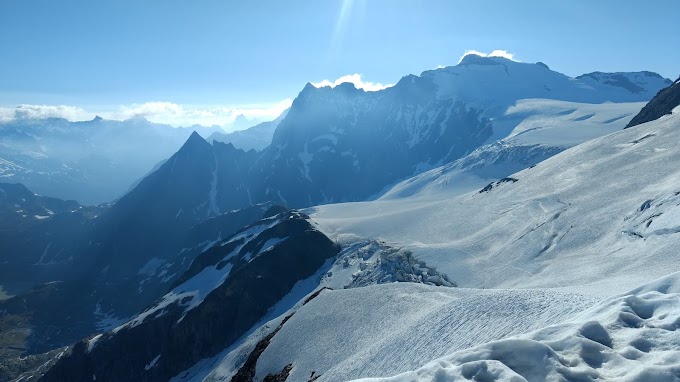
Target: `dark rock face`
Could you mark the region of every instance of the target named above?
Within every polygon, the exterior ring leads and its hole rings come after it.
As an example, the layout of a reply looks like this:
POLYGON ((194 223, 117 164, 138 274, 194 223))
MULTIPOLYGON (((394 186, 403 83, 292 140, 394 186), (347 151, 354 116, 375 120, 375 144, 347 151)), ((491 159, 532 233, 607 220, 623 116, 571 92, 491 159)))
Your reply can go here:
POLYGON ((262 221, 257 232, 239 249, 230 245, 254 230, 254 226, 248 227, 199 256, 196 261, 203 269, 190 268, 189 275, 179 278, 186 281, 172 289, 178 293, 185 285, 195 285, 206 273, 231 267, 227 278, 217 286, 199 283, 199 288, 209 288, 198 293, 207 295, 194 307, 192 298, 179 295, 175 300, 172 292, 137 318, 116 330, 104 334, 94 342, 83 341, 75 345, 68 356, 63 357, 41 380, 48 381, 89 380, 96 376, 98 381, 134 380, 139 381, 165 381, 202 359, 215 355, 235 341, 264 316, 268 309, 288 293, 296 282, 311 276, 330 258, 340 251, 335 244, 309 224, 305 215, 293 211, 280 214, 262 221))
MULTIPOLYGON (((215 243, 232 235, 244 227, 263 218, 273 208, 270 204, 264 203, 230 211, 202 221, 183 232, 178 229, 176 245, 163 252, 152 249, 147 253, 141 252, 133 252, 136 258, 131 261, 112 252, 104 253, 101 258, 101 262, 91 269, 99 276, 86 278, 91 283, 94 290, 102 290, 99 303, 104 311, 115 313, 115 317, 127 317, 136 313, 165 293, 188 268, 202 252, 215 243), (108 264, 113 264, 123 268, 122 276, 110 275, 109 270, 114 266, 108 264), (115 294, 110 293, 101 285, 110 285, 116 290, 115 294)), ((138 240, 144 240, 141 236, 138 240)))
POLYGON ((263 382, 285 382, 287 379, 293 367, 293 365, 292 364, 288 364, 279 372, 275 374, 271 375, 267 375, 263 380, 263 382))
POLYGON ((62 298, 70 294, 77 294, 85 285, 73 281, 69 282, 54 282, 45 284, 0 302, 0 351, 5 357, 46 352, 55 348, 57 344, 70 344, 77 338, 81 338, 93 332, 90 322, 84 322, 80 319, 90 313, 88 304, 62 298))
POLYGON ((146 178, 132 191, 122 198, 100 218, 97 224, 96 240, 115 252, 101 257, 101 262, 108 262, 112 258, 116 259, 107 272, 112 278, 133 268, 138 269, 142 265, 135 261, 141 253, 160 253, 176 248, 182 238, 181 235, 194 225, 209 217, 218 215, 220 211, 212 211, 210 204, 210 186, 216 163, 212 147, 199 136, 195 132, 179 151, 156 171, 146 178))
POLYGON ((36 195, 21 184, 0 183, 0 261, 3 265, 0 269, 0 279, 5 290, 12 294, 19 293, 47 281, 69 279, 81 264, 69 259, 73 252, 77 251, 86 245, 85 239, 91 231, 93 219, 105 209, 105 207, 84 207, 74 201, 68 201, 36 195), (61 278, 54 278, 54 274, 60 274, 61 278))
POLYGON ((244 227, 256 222, 261 219, 270 217, 287 211, 287 208, 269 203, 261 203, 223 213, 217 216, 209 218, 194 226, 187 232, 185 243, 204 243, 229 237, 234 233, 240 230, 244 227))
POLYGON ((633 127, 637 125, 655 120, 664 115, 671 114, 672 110, 680 104, 680 78, 666 88, 663 89, 650 101, 643 108, 628 124, 625 128, 633 127))
MULTIPOLYGON (((257 344, 244 363, 239 369, 235 375, 231 378, 231 382, 252 382, 255 376, 256 372, 257 361, 261 355, 266 349, 270 343, 272 338, 276 335, 291 316, 288 316, 284 318, 279 326, 257 343, 257 344)), ((290 370, 289 368, 285 375, 287 376, 290 370)))
POLYGON ((519 180, 511 177, 507 177, 499 180, 500 181, 492 182, 490 183, 479 191, 480 194, 483 193, 489 192, 495 187, 500 185, 504 183, 515 183, 519 180))

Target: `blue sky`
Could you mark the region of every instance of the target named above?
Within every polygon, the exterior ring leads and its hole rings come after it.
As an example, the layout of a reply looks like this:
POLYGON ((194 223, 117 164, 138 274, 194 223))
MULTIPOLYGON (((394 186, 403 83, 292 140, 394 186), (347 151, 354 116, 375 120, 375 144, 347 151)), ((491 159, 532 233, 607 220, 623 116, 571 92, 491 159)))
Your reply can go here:
POLYGON ((191 122, 224 124, 241 112, 252 118, 267 118, 289 104, 306 82, 333 81, 345 75, 361 74, 364 81, 381 84, 393 84, 404 75, 458 62, 465 50, 489 52, 498 48, 513 53, 516 59, 528 62, 543 61, 556 70, 572 76, 592 71, 621 71, 650 70, 675 79, 680 73, 679 27, 680 1, 639 1, 571 0, 567 1, 443 0, 256 0, 244 1, 214 0, 78 0, 0 0, 0 106, 10 109, 20 104, 62 106, 61 112, 75 119, 88 117, 95 112, 121 118, 136 113, 181 125, 191 122), (200 117, 206 110, 220 116, 213 119, 200 117))

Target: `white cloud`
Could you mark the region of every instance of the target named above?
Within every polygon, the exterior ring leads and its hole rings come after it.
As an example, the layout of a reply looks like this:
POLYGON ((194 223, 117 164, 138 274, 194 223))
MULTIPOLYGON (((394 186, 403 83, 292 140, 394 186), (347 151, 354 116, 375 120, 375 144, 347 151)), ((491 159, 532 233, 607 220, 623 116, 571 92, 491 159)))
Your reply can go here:
POLYGON ((14 119, 14 109, 10 108, 4 108, 0 107, 0 123, 4 122, 8 122, 14 119))
POLYGON ((92 119, 94 115, 81 108, 72 106, 60 105, 31 105, 23 104, 12 108, 6 108, 0 107, 0 122, 6 122, 18 119, 35 119, 58 118, 64 118, 73 121, 79 121, 92 119))
POLYGON ((29 105, 22 105, 12 108, 6 108, 0 107, 0 123, 20 119, 64 118, 70 121, 77 121, 92 120, 97 114, 105 119, 120 120, 143 117, 152 122, 167 124, 174 126, 190 126, 196 124, 207 126, 217 125, 225 127, 231 125, 238 116, 242 115, 247 119, 256 122, 273 120, 293 104, 291 99, 285 99, 278 102, 262 104, 240 105, 219 105, 213 106, 191 105, 182 105, 171 102, 162 102, 158 101, 112 107, 105 110, 92 111, 73 106, 29 105))
POLYGON ((142 104, 124 105, 120 106, 118 111, 113 113, 113 119, 125 120, 126 119, 143 117, 149 119, 155 119, 159 118, 164 119, 174 119, 183 116, 185 112, 183 107, 175 103, 169 102, 147 102, 142 104))
POLYGON ((345 75, 333 81, 328 80, 326 79, 320 82, 312 83, 312 85, 318 88, 327 86, 334 87, 343 83, 347 83, 348 82, 354 84, 355 87, 367 91, 375 91, 382 90, 389 87, 393 86, 393 84, 384 84, 375 82, 365 81, 364 82, 363 75, 357 73, 353 74, 345 75))
POLYGON ((143 117, 153 122, 169 124, 175 126, 189 126, 195 124, 207 126, 218 125, 223 127, 232 124, 239 115, 243 115, 247 119, 257 122, 274 119, 293 104, 291 99, 285 99, 278 102, 268 104, 209 106, 182 105, 170 102, 149 102, 138 104, 120 106, 118 110, 111 113, 102 115, 105 118, 121 120, 137 117, 143 117))
POLYGON ((473 50, 468 50, 460 57, 459 64, 463 59, 464 57, 471 54, 477 55, 483 57, 502 57, 510 60, 519 62, 520 61, 514 58, 514 54, 509 52, 505 50, 494 50, 490 53, 486 53, 473 50))

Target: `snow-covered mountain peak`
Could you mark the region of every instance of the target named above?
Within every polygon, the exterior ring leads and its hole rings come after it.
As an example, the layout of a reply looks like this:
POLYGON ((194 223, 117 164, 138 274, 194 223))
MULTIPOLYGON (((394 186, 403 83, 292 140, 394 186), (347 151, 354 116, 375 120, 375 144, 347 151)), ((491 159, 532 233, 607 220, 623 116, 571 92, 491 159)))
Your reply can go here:
POLYGON ((430 95, 436 91, 436 88, 431 80, 423 76, 409 75, 402 77, 396 85, 388 89, 388 92, 392 94, 402 94, 406 97, 411 97, 419 95, 432 96, 430 95))
POLYGON ((318 88, 311 83, 312 82, 307 82, 303 88, 301 92, 301 93, 307 91, 313 90, 318 88))
POLYGON ((363 89, 357 88, 354 83, 350 82, 344 82, 334 86, 327 85, 323 86, 314 86, 313 84, 309 83, 305 86, 299 95, 298 98, 302 96, 319 95, 329 96, 330 95, 350 95, 366 93, 363 89))
POLYGON ((457 66, 478 65, 502 65, 508 62, 518 62, 504 57, 496 56, 483 56, 473 53, 465 55, 457 66))
MULTIPOLYGON (((344 82, 334 87, 339 91, 348 92, 356 91, 354 90, 360 90, 351 82, 344 82)), ((364 89, 360 91, 364 92, 364 89)))
POLYGON ((182 152, 209 149, 211 145, 195 131, 194 131, 180 149, 179 151, 182 152))
POLYGON ((540 62, 536 62, 536 65, 540 66, 546 69, 550 69, 548 65, 544 63, 539 61, 540 62))
MULTIPOLYGON (((323 86, 317 87, 309 83, 306 85, 294 100, 289 112, 292 115, 297 114, 300 112, 307 114, 311 112, 322 112, 316 109, 329 105, 333 108, 348 103, 355 103, 364 98, 363 96, 367 94, 363 89, 356 88, 354 84, 350 82, 345 82, 333 87, 329 86, 323 86)), ((282 123, 285 124, 285 116, 282 123)))
POLYGON ((552 70, 543 63, 523 63, 500 57, 483 57, 476 55, 466 55, 458 65, 422 72, 421 77, 431 80, 438 88, 438 98, 455 98, 487 108, 497 106, 499 111, 519 100, 535 98, 552 99, 575 102, 597 103, 610 102, 640 102, 649 100, 660 90, 669 85, 671 81, 651 72, 607 73, 596 72, 573 78, 552 70))

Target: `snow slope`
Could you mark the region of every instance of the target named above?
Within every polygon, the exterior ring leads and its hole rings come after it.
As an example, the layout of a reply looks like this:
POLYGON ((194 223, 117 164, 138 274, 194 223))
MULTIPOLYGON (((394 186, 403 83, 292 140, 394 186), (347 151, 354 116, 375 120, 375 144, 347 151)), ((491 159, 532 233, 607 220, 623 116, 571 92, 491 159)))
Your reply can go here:
POLYGON ((572 294, 533 290, 473 290, 425 286, 419 284, 397 283, 334 291, 325 291, 294 314, 273 339, 258 361, 256 379, 276 372, 292 361, 294 367, 288 381, 302 381, 313 372, 322 376, 317 381, 341 381, 361 377, 381 375, 389 371, 404 371, 443 355, 494 339, 520 333, 557 322, 593 304, 592 298, 572 294))
POLYGON ((676 273, 621 295, 613 297, 582 313, 565 323, 549 327, 524 335, 490 343, 455 353, 431 362, 418 369, 387 379, 363 379, 364 382, 377 382, 462 381, 467 380, 482 381, 556 381, 567 380, 590 381, 674 381, 680 380, 680 317, 680 274, 676 273))
POLYGON ((523 99, 508 108, 503 116, 494 122, 499 134, 505 134, 504 124, 510 122, 512 129, 505 139, 509 139, 518 143, 527 144, 540 144, 556 146, 573 146, 584 142, 622 129, 628 121, 634 117, 645 104, 644 102, 626 103, 610 103, 594 104, 570 102, 546 99, 523 99), (519 124, 515 123, 519 119, 519 124))
POLYGON ((601 136, 622 130, 634 115, 643 107, 643 103, 614 103, 592 104, 543 99, 526 99, 517 102, 508 108, 504 114, 493 121, 494 133, 490 140, 503 138, 479 148, 463 158, 415 176, 397 184, 384 194, 380 199, 389 199, 414 196, 431 198, 441 194, 450 197, 481 188, 493 180, 501 179, 538 163, 568 148, 601 136))
POLYGON ((485 290, 437 287, 411 283, 392 283, 340 290, 324 290, 315 298, 303 305, 304 298, 292 309, 267 323, 216 358, 197 365, 196 369, 180 374, 174 381, 226 381, 230 380, 258 342, 282 322, 283 317, 290 317, 272 339, 257 361, 255 380, 261 380, 267 375, 276 373, 289 364, 294 365, 287 381, 307 381, 311 375, 320 376, 317 381, 340 381, 358 378, 393 374, 417 368, 432 359, 493 340, 519 334, 559 322, 594 305, 598 301, 591 297, 578 294, 535 290, 485 290))
POLYGON ((342 242, 371 238, 384 240, 390 245, 411 250, 417 258, 435 267, 461 286, 492 288, 557 288, 603 295, 619 292, 680 269, 677 250, 680 245, 680 220, 675 210, 680 202, 680 172, 676 164, 680 149, 676 143, 680 138, 680 115, 675 114, 658 120, 587 142, 555 156, 533 167, 512 175, 518 181, 502 183, 483 193, 476 191, 450 198, 443 194, 437 199, 408 198, 319 206, 308 211, 326 234, 342 242))

